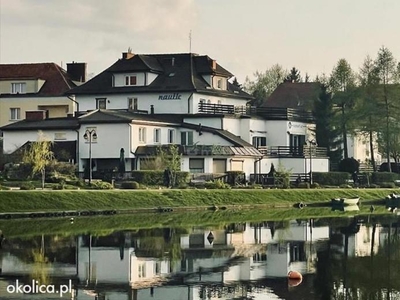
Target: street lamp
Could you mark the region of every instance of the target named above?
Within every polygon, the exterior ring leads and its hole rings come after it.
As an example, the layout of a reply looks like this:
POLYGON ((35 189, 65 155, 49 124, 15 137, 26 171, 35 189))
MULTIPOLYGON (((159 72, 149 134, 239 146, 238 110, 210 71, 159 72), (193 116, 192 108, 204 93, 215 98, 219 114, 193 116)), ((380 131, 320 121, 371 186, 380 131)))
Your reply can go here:
POLYGON ((89 185, 91 185, 92 177, 92 142, 97 140, 97 134, 95 129, 87 129, 85 132, 85 134, 83 136, 85 140, 89 142, 89 185))
POLYGON ((312 146, 317 146, 316 140, 314 139, 312 140, 307 141, 309 142, 309 151, 310 167, 310 186, 313 182, 312 169, 312 146))

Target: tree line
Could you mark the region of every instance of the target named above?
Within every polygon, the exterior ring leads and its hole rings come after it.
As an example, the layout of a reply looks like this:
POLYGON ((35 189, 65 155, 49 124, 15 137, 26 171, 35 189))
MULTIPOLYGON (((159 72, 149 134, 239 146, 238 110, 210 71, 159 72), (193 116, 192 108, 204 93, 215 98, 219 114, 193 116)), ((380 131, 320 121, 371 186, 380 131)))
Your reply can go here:
MULTIPOLYGON (((391 159, 397 164, 400 160, 400 63, 395 58, 392 52, 387 47, 382 46, 374 57, 366 56, 361 66, 357 71, 353 69, 348 61, 344 58, 339 59, 329 75, 323 74, 317 76, 313 81, 320 84, 320 91, 319 96, 314 103, 313 111, 316 123, 316 133, 318 145, 327 148, 331 161, 337 162, 344 158, 348 158, 347 136, 356 134, 364 136, 364 140, 369 144, 370 162, 376 172, 376 165, 375 148, 384 155, 388 163, 389 172, 391 172, 391 159)), ((248 92, 255 97, 253 105, 258 106, 262 104, 282 82, 310 82, 309 76, 302 77, 299 70, 294 67, 289 71, 285 70, 281 65, 277 64, 263 72, 256 71, 254 75, 255 79, 251 80, 247 77, 243 87, 248 92)))

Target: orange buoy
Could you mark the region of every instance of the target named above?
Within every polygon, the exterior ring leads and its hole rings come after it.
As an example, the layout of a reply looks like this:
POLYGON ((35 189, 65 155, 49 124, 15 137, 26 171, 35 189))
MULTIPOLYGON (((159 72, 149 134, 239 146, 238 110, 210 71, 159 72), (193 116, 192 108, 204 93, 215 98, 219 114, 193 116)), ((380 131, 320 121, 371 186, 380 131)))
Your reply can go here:
POLYGON ((288 274, 288 283, 289 287, 295 287, 301 284, 302 280, 302 274, 296 271, 290 271, 288 274))
POLYGON ((301 273, 300 273, 296 271, 290 271, 288 274, 288 278, 291 279, 298 279, 296 280, 302 279, 302 277, 301 273))

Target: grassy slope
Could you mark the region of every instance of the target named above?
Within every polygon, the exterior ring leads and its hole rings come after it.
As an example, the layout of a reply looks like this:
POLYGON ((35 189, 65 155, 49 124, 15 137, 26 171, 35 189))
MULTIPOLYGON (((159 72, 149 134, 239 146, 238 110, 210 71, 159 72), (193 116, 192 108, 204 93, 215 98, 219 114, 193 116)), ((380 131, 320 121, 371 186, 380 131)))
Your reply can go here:
POLYGON ((127 191, 0 191, 0 213, 9 212, 49 211, 111 209, 132 209, 166 207, 187 207, 237 205, 268 205, 272 207, 281 206, 289 206, 297 202, 326 202, 335 197, 343 197, 360 196, 362 200, 373 200, 380 199, 395 191, 390 189, 304 189, 279 190, 273 189, 269 190, 195 190, 127 191))

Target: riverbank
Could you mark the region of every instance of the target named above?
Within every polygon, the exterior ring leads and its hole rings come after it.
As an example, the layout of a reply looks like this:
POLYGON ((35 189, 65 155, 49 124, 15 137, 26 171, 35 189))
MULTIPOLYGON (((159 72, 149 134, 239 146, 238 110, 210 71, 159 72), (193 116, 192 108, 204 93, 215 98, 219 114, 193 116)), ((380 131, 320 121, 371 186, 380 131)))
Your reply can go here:
POLYGON ((233 190, 117 190, 107 191, 101 190, 89 191, 85 190, 79 191, 0 191, 0 213, 27 212, 55 212, 89 210, 126 210, 131 211, 150 210, 160 208, 171 208, 175 210, 206 209, 212 207, 239 207, 263 206, 267 208, 290 207, 299 202, 308 203, 327 203, 333 198, 359 196, 362 201, 383 199, 387 195, 397 191, 393 189, 293 189, 283 190, 279 189, 263 190, 243 190, 235 189, 233 190))

